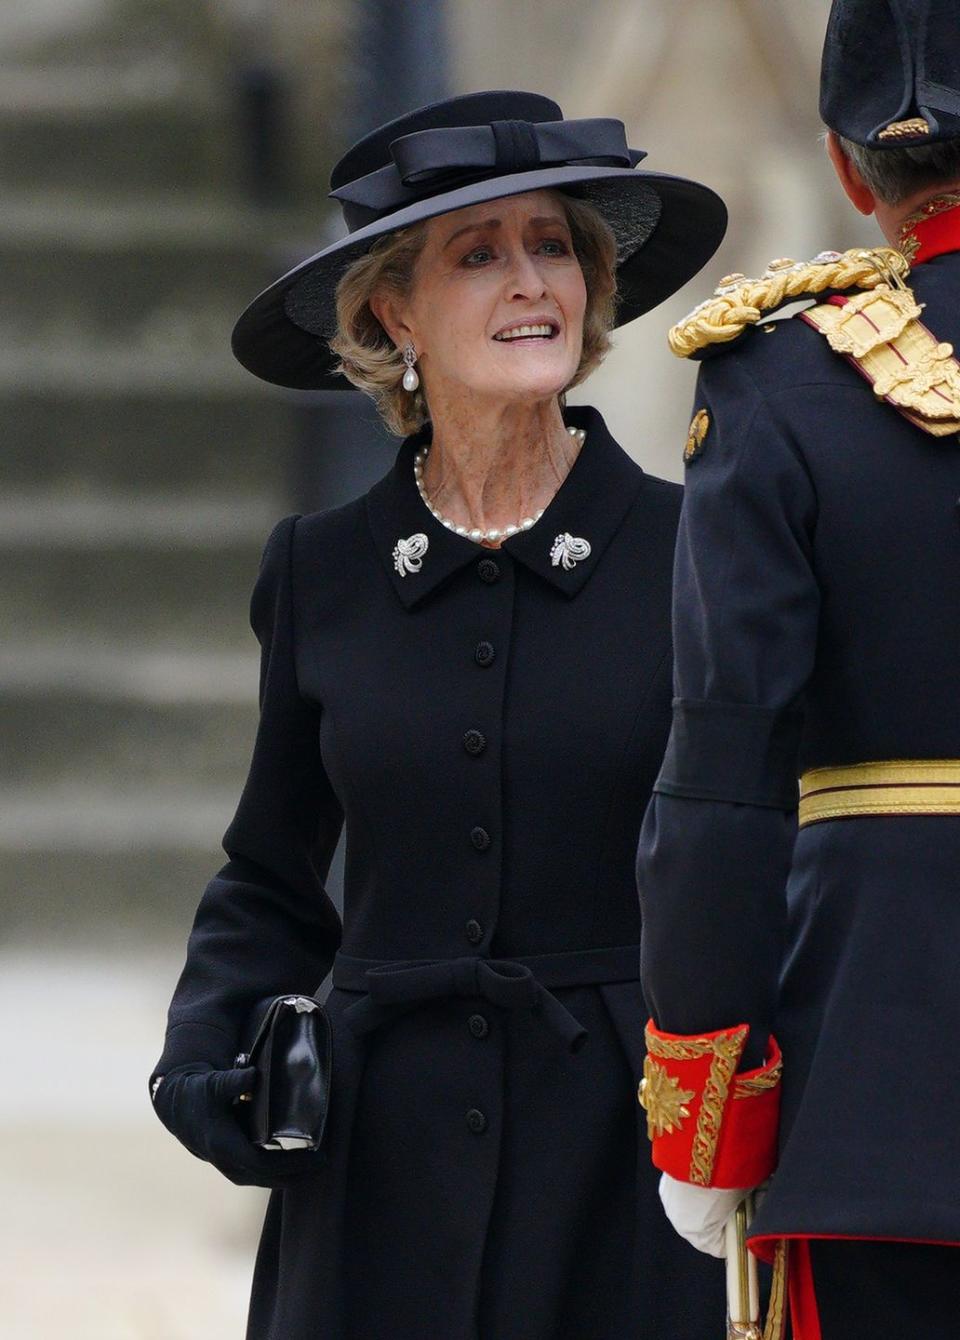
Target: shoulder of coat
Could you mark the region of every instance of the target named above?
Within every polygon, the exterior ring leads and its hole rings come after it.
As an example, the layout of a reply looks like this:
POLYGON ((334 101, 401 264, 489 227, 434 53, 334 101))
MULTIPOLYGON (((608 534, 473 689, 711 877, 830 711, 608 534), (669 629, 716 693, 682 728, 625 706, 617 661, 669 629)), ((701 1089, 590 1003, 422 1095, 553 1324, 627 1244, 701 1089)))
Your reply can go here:
POLYGON ((696 357, 736 340, 764 317, 789 303, 831 292, 842 292, 853 288, 867 290, 883 285, 902 285, 910 270, 909 262, 902 253, 891 247, 822 252, 811 261, 800 262, 787 258, 772 260, 760 278, 751 279, 741 274, 732 274, 723 278, 711 297, 702 302, 685 318, 671 329, 668 339, 672 352, 679 357, 696 357))
POLYGON ((306 514, 300 517, 298 523, 298 534, 303 543, 318 542, 326 544, 343 541, 364 524, 365 511, 364 498, 361 496, 338 506, 306 514))

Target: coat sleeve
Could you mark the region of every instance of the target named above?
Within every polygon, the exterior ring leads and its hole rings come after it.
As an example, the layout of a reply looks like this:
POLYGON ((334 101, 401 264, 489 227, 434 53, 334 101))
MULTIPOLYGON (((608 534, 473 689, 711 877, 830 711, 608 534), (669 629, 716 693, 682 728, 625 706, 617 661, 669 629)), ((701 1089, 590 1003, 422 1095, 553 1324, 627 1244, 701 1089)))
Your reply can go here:
POLYGON ((679 1036, 749 1026, 739 1065, 758 1066, 768 1054, 784 941, 786 883, 796 831, 797 763, 805 689, 815 659, 820 593, 813 568, 812 543, 817 507, 814 487, 783 407, 792 397, 758 387, 733 351, 702 367, 696 401, 711 419, 701 453, 688 467, 676 557, 674 596, 675 693, 671 736, 639 842, 637 872, 643 922, 641 978, 654 1025, 679 1036))
POLYGON ((297 516, 280 521, 267 540, 251 600, 251 624, 260 643, 260 719, 249 772, 235 815, 222 841, 228 860, 206 887, 195 916, 184 967, 170 1005, 164 1053, 154 1072, 160 1074, 181 1063, 201 1059, 232 1066, 243 1026, 252 1007, 267 996, 287 991, 313 993, 328 973, 341 936, 340 918, 323 886, 342 826, 342 810, 325 773, 320 752, 320 708, 300 695, 296 671, 294 612, 294 548, 297 516))

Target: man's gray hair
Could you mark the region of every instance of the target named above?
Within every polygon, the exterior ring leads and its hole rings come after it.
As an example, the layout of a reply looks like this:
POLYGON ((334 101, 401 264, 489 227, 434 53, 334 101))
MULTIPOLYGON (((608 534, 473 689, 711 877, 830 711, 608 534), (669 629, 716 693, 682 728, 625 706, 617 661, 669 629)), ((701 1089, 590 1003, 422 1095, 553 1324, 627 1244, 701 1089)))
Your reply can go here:
POLYGON ((840 136, 839 141, 845 155, 856 167, 867 186, 878 199, 889 205, 897 205, 922 189, 960 185, 960 140, 954 139, 916 147, 901 147, 890 149, 870 149, 840 136))

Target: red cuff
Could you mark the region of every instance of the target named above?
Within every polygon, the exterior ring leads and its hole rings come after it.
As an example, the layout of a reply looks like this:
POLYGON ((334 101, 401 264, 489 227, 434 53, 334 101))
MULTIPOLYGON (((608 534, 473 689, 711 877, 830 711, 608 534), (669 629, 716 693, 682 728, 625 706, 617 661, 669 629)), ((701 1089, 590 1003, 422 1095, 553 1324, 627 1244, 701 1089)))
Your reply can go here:
POLYGON ((763 1182, 775 1168, 782 1064, 779 1046, 771 1036, 765 1065, 752 1071, 736 1073, 749 1031, 747 1024, 709 1034, 683 1036, 660 1032, 650 1019, 645 1030, 647 1053, 638 1097, 647 1114, 648 1137, 652 1140, 654 1165, 677 1179, 701 1185, 725 1188, 751 1188, 763 1182))

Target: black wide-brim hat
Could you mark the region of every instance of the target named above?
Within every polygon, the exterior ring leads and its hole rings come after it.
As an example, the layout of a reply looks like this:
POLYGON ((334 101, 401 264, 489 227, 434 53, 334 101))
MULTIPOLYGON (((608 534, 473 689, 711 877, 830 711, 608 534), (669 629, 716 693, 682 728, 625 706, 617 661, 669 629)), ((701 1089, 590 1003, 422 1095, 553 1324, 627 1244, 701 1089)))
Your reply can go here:
POLYGON ((960 138, 960 3, 956 0, 834 0, 826 30, 821 71, 820 110, 824 123, 845 138, 871 149, 913 147, 960 138))
POLYGON ((560 106, 543 96, 524 92, 495 91, 457 97, 414 111, 370 133, 350 149, 332 170, 331 195, 341 203, 349 234, 296 266, 262 292, 243 313, 234 328, 232 346, 237 359, 249 370, 270 383, 300 389, 347 387, 327 342, 336 332, 335 288, 346 269, 382 236, 423 220, 496 199, 543 189, 555 189, 595 206, 616 237, 618 294, 615 325, 623 325, 658 305, 696 274, 720 245, 728 219, 723 201, 706 186, 682 178, 634 169, 645 153, 628 148, 623 123, 612 119, 563 120, 560 106))

